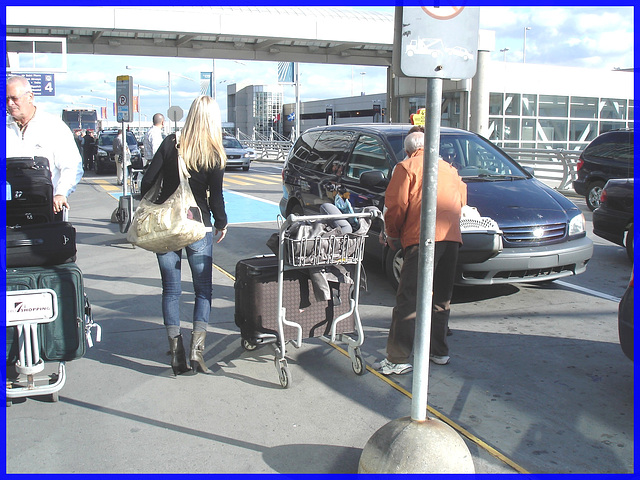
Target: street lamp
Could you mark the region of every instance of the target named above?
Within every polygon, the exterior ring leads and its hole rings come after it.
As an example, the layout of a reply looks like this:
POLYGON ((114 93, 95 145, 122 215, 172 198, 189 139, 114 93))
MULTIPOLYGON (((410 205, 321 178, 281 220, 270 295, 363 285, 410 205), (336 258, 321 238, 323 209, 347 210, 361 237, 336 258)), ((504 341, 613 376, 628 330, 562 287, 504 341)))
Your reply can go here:
POLYGON ((525 63, 526 59, 526 32, 529 30, 531 30, 531 27, 524 27, 524 31, 523 50, 523 63, 525 63))
POLYGON ((364 75, 366 75, 366 72, 360 72, 361 77, 362 81, 362 85, 361 96, 365 95, 364 86, 364 75))
MULTIPOLYGON (((168 92, 169 110, 172 106, 171 85, 171 79, 172 75, 171 71, 168 71, 167 82, 168 92)), ((129 66, 126 66, 126 69, 133 70, 147 70, 146 68, 129 66)), ((191 78, 178 74, 173 73, 173 75, 198 83, 197 81, 191 78)), ((169 117, 169 131, 171 131, 171 120, 169 117)), ((149 88, 148 86, 144 88, 149 88)), ((167 114, 168 116, 168 111, 167 114)))
POLYGON ((503 54, 503 62, 506 62, 506 52, 509 51, 509 48, 505 47, 506 48, 500 49, 500 52, 504 53, 503 54))

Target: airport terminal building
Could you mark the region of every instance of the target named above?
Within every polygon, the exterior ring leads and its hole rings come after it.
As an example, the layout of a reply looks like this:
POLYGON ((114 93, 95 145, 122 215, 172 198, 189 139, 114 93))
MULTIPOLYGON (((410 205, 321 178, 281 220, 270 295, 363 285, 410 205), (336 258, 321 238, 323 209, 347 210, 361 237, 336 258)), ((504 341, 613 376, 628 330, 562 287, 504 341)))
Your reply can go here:
MULTIPOLYGON (((570 150, 581 150, 600 133, 608 130, 634 128, 634 71, 592 69, 523 63, 490 61, 485 65, 482 92, 473 92, 472 86, 478 79, 458 81, 444 80, 441 125, 477 131, 500 146, 519 148, 560 148, 570 150), (472 99, 474 94, 485 98, 481 103, 484 113, 479 128, 473 126, 472 99)), ((387 92, 359 96, 310 101, 301 100, 301 131, 317 125, 389 121, 389 101, 394 103, 397 118, 390 118, 393 123, 409 123, 411 114, 425 106, 425 79, 395 77, 392 97, 387 92)), ((295 125, 294 116, 295 104, 282 104, 282 86, 245 86, 241 88, 229 85, 229 121, 244 133, 251 135, 253 125, 260 126, 259 133, 268 135, 267 129, 273 127, 278 134, 289 137, 295 125)))

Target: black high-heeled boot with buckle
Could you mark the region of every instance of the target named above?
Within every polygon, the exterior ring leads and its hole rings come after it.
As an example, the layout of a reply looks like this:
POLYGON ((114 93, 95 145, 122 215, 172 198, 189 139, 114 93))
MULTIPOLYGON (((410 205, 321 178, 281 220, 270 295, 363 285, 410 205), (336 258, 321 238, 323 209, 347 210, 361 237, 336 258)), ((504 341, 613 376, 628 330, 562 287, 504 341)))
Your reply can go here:
POLYGON ((181 334, 175 337, 168 337, 169 344, 170 348, 171 362, 171 366, 173 370, 174 375, 179 375, 188 372, 190 369, 186 361, 186 354, 183 343, 183 338, 181 334))
POLYGON ((197 372, 199 367, 203 373, 210 373, 210 371, 206 365, 203 357, 203 353, 205 346, 206 331, 193 331, 191 341, 191 348, 190 357, 191 367, 194 372, 197 372))

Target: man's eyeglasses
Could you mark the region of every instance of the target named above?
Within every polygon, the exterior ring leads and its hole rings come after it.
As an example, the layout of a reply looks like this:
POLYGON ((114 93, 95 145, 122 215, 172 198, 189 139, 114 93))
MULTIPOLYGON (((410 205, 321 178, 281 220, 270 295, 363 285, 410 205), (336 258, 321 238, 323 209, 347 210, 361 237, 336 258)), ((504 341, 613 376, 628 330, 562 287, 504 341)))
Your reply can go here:
POLYGON ((31 92, 27 91, 22 94, 23 95, 15 96, 8 96, 6 97, 6 101, 7 105, 11 100, 13 103, 17 103, 19 99, 20 99, 29 93, 31 92))

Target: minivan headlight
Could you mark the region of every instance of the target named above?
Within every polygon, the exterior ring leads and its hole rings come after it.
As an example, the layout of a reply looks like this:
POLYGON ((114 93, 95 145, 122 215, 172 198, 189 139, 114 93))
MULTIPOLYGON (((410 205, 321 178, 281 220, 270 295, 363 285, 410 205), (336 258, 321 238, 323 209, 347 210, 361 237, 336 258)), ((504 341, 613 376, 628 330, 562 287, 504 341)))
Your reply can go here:
POLYGON ((586 221, 584 216, 581 212, 570 220, 569 225, 568 235, 571 236, 581 235, 585 234, 586 230, 586 221))

